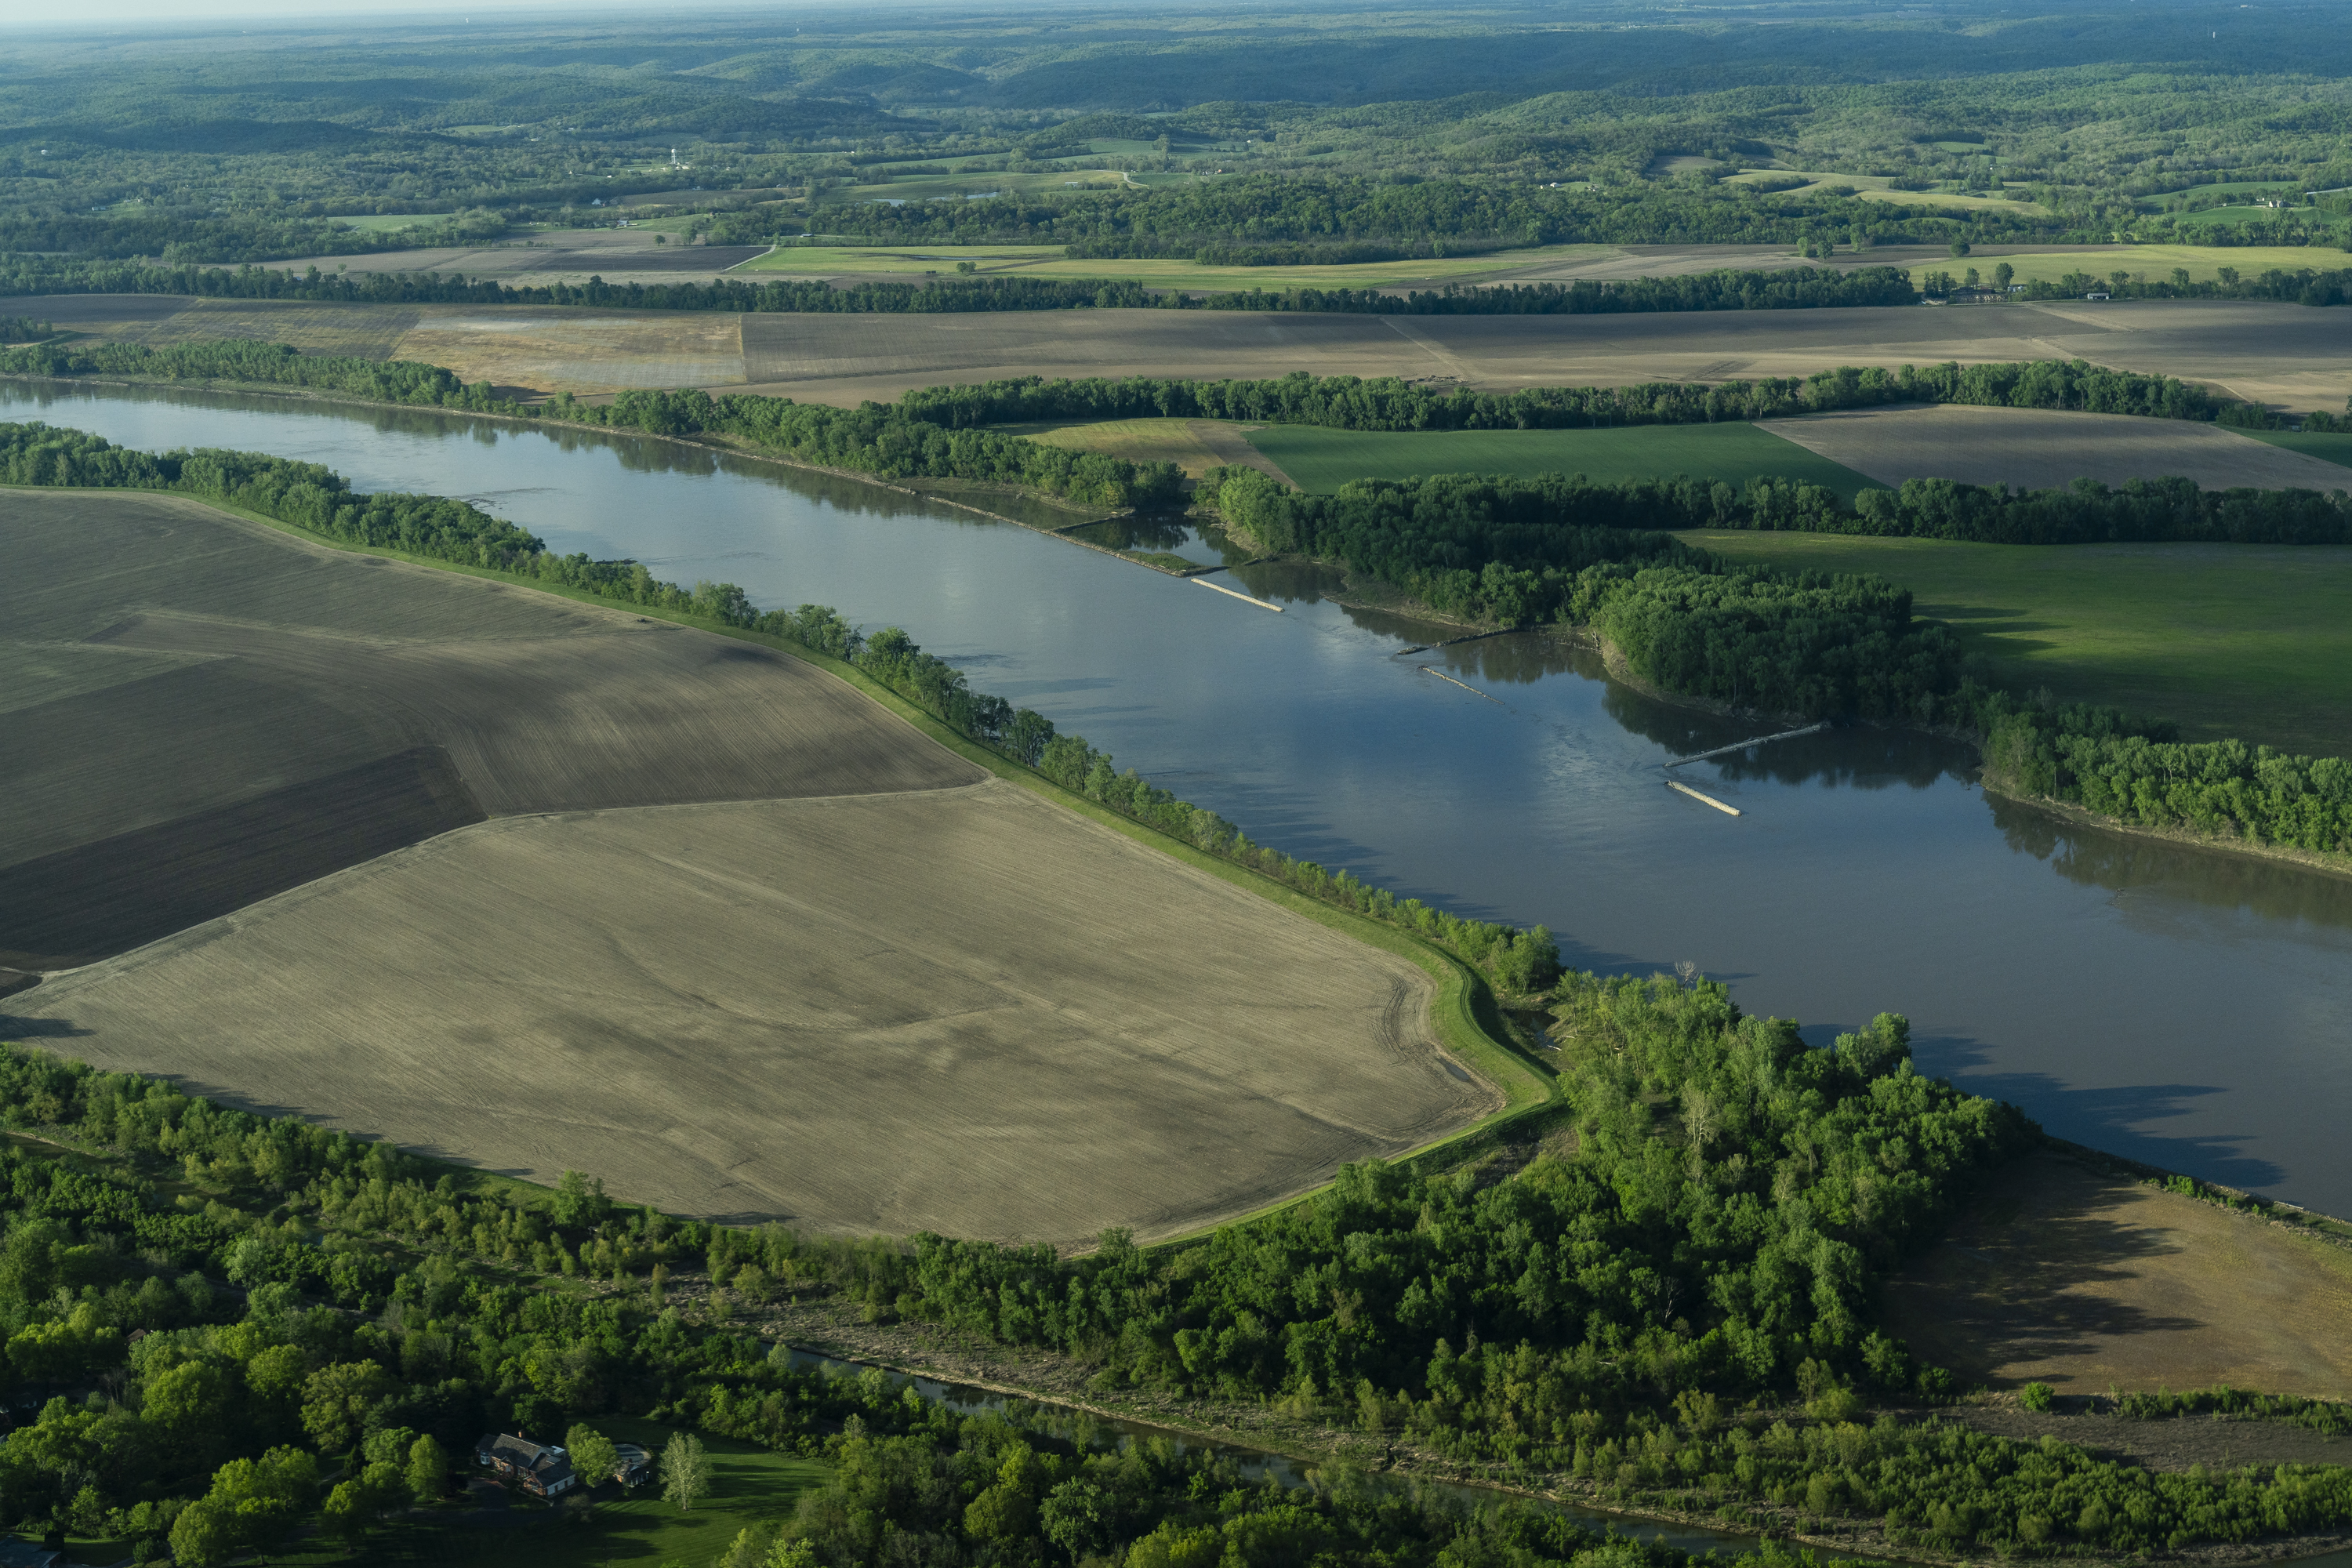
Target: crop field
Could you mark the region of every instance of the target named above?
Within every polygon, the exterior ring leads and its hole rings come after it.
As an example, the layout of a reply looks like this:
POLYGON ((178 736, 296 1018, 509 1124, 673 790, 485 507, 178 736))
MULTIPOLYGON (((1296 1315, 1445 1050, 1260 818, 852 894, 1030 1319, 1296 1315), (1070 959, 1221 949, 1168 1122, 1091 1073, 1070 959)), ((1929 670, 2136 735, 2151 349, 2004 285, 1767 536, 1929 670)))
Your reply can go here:
POLYGON ((2019 1162, 1992 1180, 1942 1242, 1886 1289, 1889 1327, 1923 1359, 2003 1387, 2042 1380, 2063 1395, 2194 1389, 2219 1384, 2341 1399, 2352 1396, 2352 1342, 2342 1330, 2352 1311, 2352 1253, 2214 1206, 2045 1153, 2019 1162))
POLYGON ((2313 433, 2275 431, 2259 432, 2243 432, 2252 438, 2278 447, 2352 469, 2352 433, 2313 433))
POLYGON ((567 1166, 603 1173, 617 1190, 680 1215, 780 1217, 821 1230, 1079 1241, 1113 1224, 1159 1237, 1264 1205, 1364 1155, 1398 1153, 1500 1103, 1437 1053, 1423 1029, 1429 982, 1416 966, 1314 924, 1002 782, 961 789, 505 818, 458 830, 23 994, 11 1005, 36 1024, 70 1029, 85 1060, 156 1072, 549 1184, 567 1166))
POLYGON ((827 675, 769 649, 496 583, 333 552, 175 498, 102 493, 0 491, 0 678, 12 743, 0 751, 0 963, 50 974, 10 1001, 0 1037, 69 1040, 75 1054, 542 1182, 577 1167, 670 1210, 830 1228, 1080 1240, 1112 1224, 1160 1235, 1263 1205, 1357 1158, 1398 1152, 1496 1108, 1500 1099, 1430 1042, 1423 972, 990 776, 827 675))
POLYGON ((720 312, 668 312, 633 314, 500 307, 485 310, 436 311, 424 317, 398 341, 393 357, 445 366, 466 379, 546 391, 603 392, 625 389, 728 385, 743 380, 743 352, 738 315, 720 312))
POLYGON ((627 228, 564 229, 527 227, 510 231, 511 238, 491 244, 430 247, 338 257, 313 257, 268 264, 299 274, 314 266, 327 272, 344 271, 355 276, 383 273, 435 272, 518 283, 583 282, 593 274, 611 282, 706 279, 765 250, 763 246, 688 246, 672 243, 659 223, 634 223, 627 228), (663 233, 664 243, 656 244, 656 233, 663 233))
POLYGON ((1482 255, 1360 263, 1264 267, 1205 266, 1182 258, 1069 258, 1062 247, 825 247, 783 246, 738 267, 738 275, 775 272, 796 276, 849 278, 930 272, 953 273, 956 261, 974 260, 978 275, 1129 280, 1154 289, 1192 290, 1284 289, 1293 288, 1382 288, 1483 279, 1563 259, 1589 258, 1613 247, 1585 246, 1535 247, 1482 255))
POLYGON ((1198 478, 1206 468, 1237 460, 1230 452, 1234 444, 1248 445, 1221 422, 1160 418, 1095 422, 1090 424, 1012 428, 1034 439, 1074 450, 1103 453, 1139 461, 1165 461, 1176 463, 1188 476, 1198 478))
POLYGON ((201 341, 246 340, 287 343, 307 353, 381 360, 403 359, 443 365, 471 382, 485 379, 504 389, 596 393, 635 387, 726 386, 743 379, 739 317, 728 312, 621 312, 567 308, 424 306, 223 300, 148 296, 64 296, 17 302, 71 331, 155 346, 201 341))
POLYGON ((2093 305, 1823 310, 1592 316, 1387 318, 1251 312, 1135 310, 876 316, 752 315, 743 321, 745 376, 755 389, 843 405, 897 396, 909 388, 1019 376, 1278 376, 1289 373, 1445 379, 1481 388, 1803 375, 1840 366, 2071 358, 2210 383, 2292 410, 2341 409, 2352 381, 2352 312, 2276 304, 2143 301, 2093 305))
POLYGON ((1612 481, 1683 475, 1720 479, 1738 486, 1759 475, 1794 479, 1832 489, 1850 499, 1871 479, 1753 423, 1562 430, 1356 433, 1298 425, 1250 427, 1245 437, 1305 490, 1328 492, 1357 478, 1401 479, 1437 473, 1581 473, 1595 480, 1612 481))
MULTIPOLYGON (((2148 281, 2168 280, 2174 268, 2186 268, 2194 281, 2212 281, 2221 268, 2230 268, 2249 278, 2274 268, 2286 271, 2338 269, 2352 266, 2352 255, 2326 247, 2259 247, 2139 245, 2051 253, 2021 248, 1990 259, 2007 261, 2014 268, 2017 280, 2057 282, 2069 273, 2082 272, 2104 281, 2110 273, 2120 270, 2148 281)), ((1957 271, 1963 266, 1975 265, 1989 272, 1988 258, 1972 258, 1965 262, 1945 264, 1944 269, 1957 271)))
POLYGON ((782 655, 479 580, 330 552, 174 498, 7 490, 0 500, 0 688, 12 742, 0 753, 0 964, 35 971, 67 967, 130 947, 482 816, 661 803, 932 788, 971 782, 977 772, 834 681, 782 655))
POLYGON ((1735 560, 1824 571, 1876 573, 1915 589, 1919 614, 1948 622, 2011 682, 2047 687, 2062 700, 2112 703, 2176 721, 2189 739, 2240 738, 2310 754, 2352 755, 2352 620, 2342 608, 2352 597, 2352 548, 2217 544, 2132 544, 2035 547, 1775 532, 1696 531, 1684 537, 1735 560))
POLYGON ((2040 410, 1946 405, 1863 409, 1765 422, 1760 427, 1890 487, 1912 478, 1943 478, 1976 484, 2048 488, 2087 477, 2107 484, 2179 475, 2207 488, 2352 489, 2352 468, 2212 425, 2140 417, 2040 410))

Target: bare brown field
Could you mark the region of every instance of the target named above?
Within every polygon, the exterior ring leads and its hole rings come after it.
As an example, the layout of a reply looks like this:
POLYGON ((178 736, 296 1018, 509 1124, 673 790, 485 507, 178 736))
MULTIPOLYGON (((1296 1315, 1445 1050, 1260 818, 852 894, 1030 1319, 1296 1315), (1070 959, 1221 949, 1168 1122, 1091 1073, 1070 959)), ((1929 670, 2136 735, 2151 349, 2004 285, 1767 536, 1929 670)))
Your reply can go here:
POLYGON ((1076 450, 1103 453, 1139 461, 1167 461, 1176 463, 1189 477, 1198 477, 1208 468, 1241 459, 1228 457, 1219 447, 1247 447, 1247 444, 1218 429, 1219 422, 1161 418, 1148 418, 1023 428, 1021 432, 1039 441, 1076 450))
POLYGON ((2200 1388, 2218 1384, 2343 1399, 2352 1393, 2352 1251, 2048 1153, 2020 1161, 1974 1200, 1942 1243, 1887 1288, 1889 1326, 1921 1356, 2001 1387, 2041 1380, 2065 1395, 2200 1388))
POLYGON ((1017 376, 1278 376, 1292 372, 1457 381, 1483 388, 1801 375, 1844 365, 2071 359, 2211 383, 2240 395, 2301 411, 2340 408, 2352 382, 2352 312, 2268 304, 2144 301, 2079 307, 2007 306, 1568 316, 1381 318, 1350 315, 1140 310, 871 316, 757 314, 743 319, 745 374, 752 390, 845 405, 897 396, 911 388, 1017 376))
POLYGON ((2210 425, 2112 415, 1960 406, 1864 409, 1762 423, 1759 426, 1832 461, 1893 486, 1913 478, 1942 478, 1979 485, 2063 486, 2083 477, 2115 485, 2132 479, 2185 476, 2204 488, 2352 489, 2352 469, 2210 425))
POLYGON ((269 265, 299 274, 314 265, 329 273, 342 270, 353 275, 436 272, 523 285, 543 286, 557 282, 583 283, 595 275, 609 283, 709 281, 726 269, 763 253, 767 247, 688 246, 667 242, 656 246, 652 228, 544 231, 501 244, 469 247, 423 247, 352 256, 300 258, 269 265))
POLYGON ((51 970, 114 952, 468 820, 522 812, 943 787, 971 782, 979 772, 831 679, 769 650, 478 579, 335 552, 176 498, 5 490, 0 493, 0 670, 10 738, 0 761, 0 965, 51 970))
POLYGON ((1499 1106, 1499 1098, 1439 1053, 1423 1031, 1429 981, 1416 965, 1327 930, 998 780, 959 790, 497 819, 398 852, 13 998, 16 1032, 109 1067, 162 1073, 236 1101, 289 1110, 545 1183, 568 1167, 598 1172, 630 1200, 737 1221, 776 1216, 819 1230, 1080 1241, 1114 1224, 1156 1237, 1248 1210, 1323 1178, 1346 1160, 1398 1152, 1499 1106))
POLYGON ((637 388, 719 387, 740 383, 745 374, 739 316, 730 313, 688 312, 627 313, 502 307, 478 310, 436 310, 424 314, 398 341, 392 357, 441 365, 466 379, 553 392, 593 393, 637 388))

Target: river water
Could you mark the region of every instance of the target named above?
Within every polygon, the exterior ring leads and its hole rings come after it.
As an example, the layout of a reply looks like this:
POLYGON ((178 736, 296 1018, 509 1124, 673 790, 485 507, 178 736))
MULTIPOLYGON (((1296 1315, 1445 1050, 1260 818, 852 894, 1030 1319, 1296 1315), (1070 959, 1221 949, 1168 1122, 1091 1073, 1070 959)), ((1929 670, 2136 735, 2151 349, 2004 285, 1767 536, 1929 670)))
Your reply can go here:
MULTIPOLYGON (((539 430, 417 411, 330 410, 259 398, 0 386, 0 416, 80 426, 131 447, 227 446, 325 462, 363 489, 415 489, 475 498, 566 551, 638 558, 669 579, 736 581, 761 605, 824 602, 869 627, 898 624, 985 689, 1035 710, 1265 842, 1465 915, 1550 926, 1574 965, 1646 973, 1691 960, 1751 1010, 1800 1018, 1817 1043, 1885 1009, 1909 1016, 1920 1068, 2019 1104, 2054 1133, 2134 1158, 2341 1215, 2351 1213, 2352 879, 2059 823, 1978 790, 1963 747, 1898 731, 1843 729, 1680 769, 1676 775, 1741 810, 1737 819, 1663 788, 1661 763, 1769 728, 1718 720, 1643 698, 1540 634, 1512 635, 1398 658, 1444 631, 1337 605, 1315 569, 1252 566, 1208 579, 1252 593, 1257 605, 1014 526, 859 484, 644 439, 539 430)), ((1205 541, 1177 537, 1151 546, 1213 562, 1205 541)))

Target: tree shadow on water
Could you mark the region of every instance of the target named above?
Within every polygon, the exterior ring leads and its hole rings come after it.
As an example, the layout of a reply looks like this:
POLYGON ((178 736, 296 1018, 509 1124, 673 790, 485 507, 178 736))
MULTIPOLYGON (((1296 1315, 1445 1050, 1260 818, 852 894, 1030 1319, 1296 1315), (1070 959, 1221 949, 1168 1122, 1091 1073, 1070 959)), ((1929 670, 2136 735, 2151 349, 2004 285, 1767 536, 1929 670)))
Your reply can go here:
POLYGON ((2244 1152, 2253 1134, 2150 1131, 2150 1125, 2193 1115, 2210 1097, 2230 1092, 2228 1086, 2174 1083, 2117 1084, 2076 1088, 2048 1073, 1992 1071, 1992 1056, 1978 1040, 1960 1037, 1914 1037, 1914 1062, 1922 1073, 1948 1079, 1965 1092, 2013 1103, 2055 1134, 2093 1148, 2156 1167, 2249 1192, 2261 1192, 2283 1183, 2287 1173, 2277 1163, 2244 1152))

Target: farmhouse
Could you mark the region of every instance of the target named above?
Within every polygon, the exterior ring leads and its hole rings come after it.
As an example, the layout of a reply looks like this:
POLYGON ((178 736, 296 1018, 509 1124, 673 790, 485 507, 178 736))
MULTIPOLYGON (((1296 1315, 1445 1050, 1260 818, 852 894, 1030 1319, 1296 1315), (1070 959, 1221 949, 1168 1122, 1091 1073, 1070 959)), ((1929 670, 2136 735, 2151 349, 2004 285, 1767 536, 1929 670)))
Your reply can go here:
POLYGON ((527 1491, 551 1499, 572 1488, 579 1481, 563 1447, 535 1444, 518 1434, 487 1434, 478 1442, 478 1461, 503 1477, 516 1477, 527 1491))

